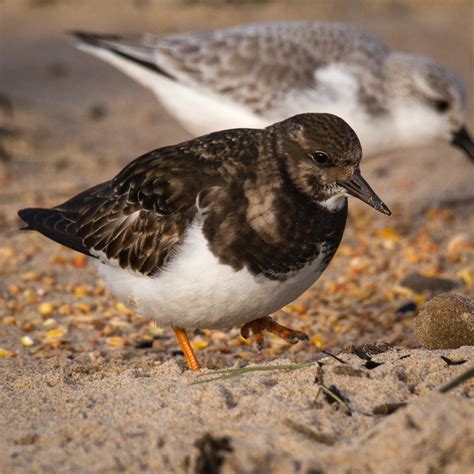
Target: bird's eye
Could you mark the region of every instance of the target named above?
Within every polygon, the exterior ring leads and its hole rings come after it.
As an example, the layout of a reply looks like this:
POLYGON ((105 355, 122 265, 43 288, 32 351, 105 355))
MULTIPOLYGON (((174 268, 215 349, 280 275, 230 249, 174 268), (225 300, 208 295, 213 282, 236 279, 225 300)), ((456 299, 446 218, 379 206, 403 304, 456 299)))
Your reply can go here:
POLYGON ((311 159, 316 163, 320 165, 324 165, 328 164, 329 160, 329 158, 327 154, 323 152, 319 151, 313 152, 315 153, 310 154, 311 159))
POLYGON ((442 99, 436 99, 432 100, 433 107, 439 112, 442 113, 446 112, 450 107, 450 103, 446 100, 442 99))

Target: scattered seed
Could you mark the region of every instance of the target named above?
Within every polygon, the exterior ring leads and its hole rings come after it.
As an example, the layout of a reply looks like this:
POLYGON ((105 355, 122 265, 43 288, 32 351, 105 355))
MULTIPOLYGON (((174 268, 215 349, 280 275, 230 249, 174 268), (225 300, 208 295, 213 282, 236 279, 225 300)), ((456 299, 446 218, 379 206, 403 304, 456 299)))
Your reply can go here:
POLYGON ((118 336, 112 336, 114 337, 110 337, 106 338, 106 342, 109 347, 116 348, 123 347, 127 344, 126 340, 122 337, 118 336))
POLYGON ((6 316, 2 318, 2 323, 5 325, 15 325, 17 321, 15 317, 13 316, 6 316))
POLYGON ((191 347, 195 350, 201 350, 207 347, 210 344, 206 341, 202 340, 198 340, 191 343, 191 347))
POLYGON ((61 338, 67 333, 67 329, 63 327, 58 327, 58 328, 50 330, 46 333, 46 337, 50 339, 57 339, 61 338))
POLYGON ((43 326, 47 328, 53 328, 57 326, 58 324, 56 320, 52 318, 49 318, 43 322, 43 326))
POLYGON ((316 335, 317 336, 313 336, 310 341, 312 345, 316 346, 316 347, 320 348, 324 347, 324 341, 320 336, 316 335))
POLYGON ((9 357, 13 355, 14 354, 10 351, 4 348, 0 347, 0 358, 7 357, 9 357))
POLYGON ((46 303, 42 303, 38 306, 38 310, 41 315, 46 316, 50 315, 54 312, 55 308, 53 304, 44 302, 46 303))
POLYGON ((75 254, 71 261, 72 265, 77 268, 85 268, 87 265, 87 256, 83 254, 75 254))
POLYGON ((121 302, 118 302, 115 304, 115 308, 121 313, 127 316, 129 316, 133 314, 133 311, 128 308, 125 304, 121 302))
POLYGON ((28 336, 24 336, 20 339, 20 343, 25 347, 30 347, 34 345, 34 342, 32 338, 28 336))

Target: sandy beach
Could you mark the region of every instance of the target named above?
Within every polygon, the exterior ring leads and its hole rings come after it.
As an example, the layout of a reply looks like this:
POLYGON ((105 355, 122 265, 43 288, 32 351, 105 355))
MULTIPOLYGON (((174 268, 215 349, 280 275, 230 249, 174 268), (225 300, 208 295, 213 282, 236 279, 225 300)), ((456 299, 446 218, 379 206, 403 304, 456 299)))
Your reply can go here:
POLYGON ((307 333, 311 341, 291 346, 269 335, 262 353, 239 336, 239 329, 192 332, 192 343, 205 368, 201 374, 188 373, 174 336, 113 298, 86 259, 33 233, 20 233, 16 210, 29 206, 53 206, 85 188, 112 177, 124 165, 144 152, 189 138, 150 93, 108 65, 76 50, 67 32, 76 29, 115 33, 195 31, 259 20, 304 19, 350 21, 383 39, 391 47, 432 56, 462 77, 469 98, 470 130, 474 130, 473 5, 469 2, 382 2, 259 2, 128 1, 4 0, 0 5, 0 387, 0 473, 90 472, 297 473, 466 473, 474 466, 474 384, 470 380, 443 394, 438 389, 474 364, 474 346, 440 350, 422 349, 415 336, 414 318, 432 296, 449 291, 472 298, 474 293, 474 166, 457 150, 444 144, 363 160, 362 171, 394 213, 389 219, 354 201, 342 245, 324 276, 302 297, 275 315, 276 320, 307 333))

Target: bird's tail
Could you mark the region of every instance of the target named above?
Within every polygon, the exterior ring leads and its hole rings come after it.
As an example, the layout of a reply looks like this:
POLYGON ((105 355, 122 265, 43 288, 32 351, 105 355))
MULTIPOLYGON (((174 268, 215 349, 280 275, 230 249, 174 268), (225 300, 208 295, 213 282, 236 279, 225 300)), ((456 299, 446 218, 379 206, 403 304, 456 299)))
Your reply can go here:
POLYGON ((142 69, 159 74, 173 80, 177 80, 170 72, 166 70, 157 63, 155 47, 140 41, 132 41, 116 35, 99 34, 88 32, 78 31, 74 31, 70 34, 78 40, 78 48, 84 51, 94 55, 116 66, 124 72, 139 80, 141 79, 135 70, 131 66, 137 66, 142 69))
POLYGON ((68 216, 63 212, 57 209, 33 208, 27 208, 19 211, 18 215, 27 225, 21 228, 21 230, 33 230, 38 232, 58 243, 89 256, 92 256, 88 250, 83 244, 81 239, 76 235, 76 223, 72 216, 68 216))

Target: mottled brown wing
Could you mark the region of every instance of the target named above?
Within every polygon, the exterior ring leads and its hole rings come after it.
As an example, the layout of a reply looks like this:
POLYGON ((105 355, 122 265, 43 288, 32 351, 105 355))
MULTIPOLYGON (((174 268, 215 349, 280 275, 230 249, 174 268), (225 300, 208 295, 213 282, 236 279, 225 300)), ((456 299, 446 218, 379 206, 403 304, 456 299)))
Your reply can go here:
MULTIPOLYGON (((123 268, 128 268, 146 275, 153 273, 162 268, 172 255, 175 248, 182 240, 186 226, 192 221, 196 211, 195 203, 197 195, 204 186, 203 179, 196 179, 192 172, 193 166, 192 160, 181 157, 175 153, 171 157, 158 150, 133 162, 105 187, 81 200, 76 227, 77 234, 91 254, 117 262, 123 268)), ((59 207, 66 210, 71 204, 67 204, 59 207)))
POLYGON ((170 258, 183 238, 186 227, 193 219, 197 211, 196 204, 207 206, 211 195, 215 197, 219 195, 219 190, 225 188, 229 181, 236 178, 248 168, 248 162, 258 154, 254 139, 260 132, 242 129, 218 132, 177 145, 156 150, 136 159, 125 168, 112 180, 84 191, 63 204, 52 209, 22 209, 19 216, 29 225, 24 229, 35 230, 57 242, 85 254, 105 259, 126 268, 148 275, 160 270, 170 258))

